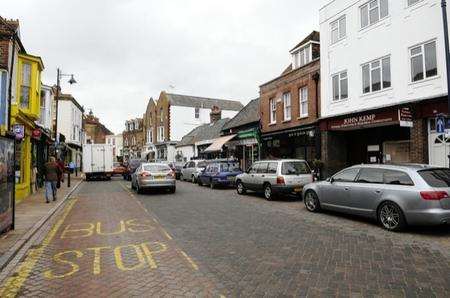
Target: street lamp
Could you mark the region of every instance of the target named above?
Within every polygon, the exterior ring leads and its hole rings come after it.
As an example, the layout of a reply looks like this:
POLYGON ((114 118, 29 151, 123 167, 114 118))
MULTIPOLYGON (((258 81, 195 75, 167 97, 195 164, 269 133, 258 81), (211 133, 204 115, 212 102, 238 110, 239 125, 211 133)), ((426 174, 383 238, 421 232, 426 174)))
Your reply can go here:
POLYGON ((56 110, 55 129, 55 139, 59 144, 58 137, 58 131, 57 133, 58 125, 58 107, 59 97, 60 83, 60 79, 64 77, 70 77, 68 83, 72 85, 73 84, 77 83, 75 79, 73 74, 63 74, 59 68, 57 68, 57 82, 55 99, 56 103, 56 110))

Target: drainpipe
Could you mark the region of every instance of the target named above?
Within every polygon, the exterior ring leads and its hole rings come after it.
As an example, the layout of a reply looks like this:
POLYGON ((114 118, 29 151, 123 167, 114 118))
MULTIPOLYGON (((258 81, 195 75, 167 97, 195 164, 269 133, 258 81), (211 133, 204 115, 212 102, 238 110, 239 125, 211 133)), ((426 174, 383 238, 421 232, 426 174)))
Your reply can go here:
MULTIPOLYGON (((320 119, 319 118, 320 116, 319 109, 319 84, 320 76, 319 72, 316 72, 312 77, 315 83, 315 94, 316 120, 320 119)), ((321 156, 321 135, 318 120, 315 128, 315 158, 320 160, 321 156)))

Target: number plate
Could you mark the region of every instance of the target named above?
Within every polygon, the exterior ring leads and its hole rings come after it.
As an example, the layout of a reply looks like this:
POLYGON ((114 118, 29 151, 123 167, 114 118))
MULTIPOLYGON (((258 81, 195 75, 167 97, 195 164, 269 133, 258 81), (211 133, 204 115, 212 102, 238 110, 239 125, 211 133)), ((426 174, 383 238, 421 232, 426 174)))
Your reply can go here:
POLYGON ((301 192, 302 190, 302 188, 300 187, 296 188, 294 188, 294 192, 301 192))
POLYGON ((162 180, 166 177, 164 176, 155 176, 155 179, 158 180, 162 180))

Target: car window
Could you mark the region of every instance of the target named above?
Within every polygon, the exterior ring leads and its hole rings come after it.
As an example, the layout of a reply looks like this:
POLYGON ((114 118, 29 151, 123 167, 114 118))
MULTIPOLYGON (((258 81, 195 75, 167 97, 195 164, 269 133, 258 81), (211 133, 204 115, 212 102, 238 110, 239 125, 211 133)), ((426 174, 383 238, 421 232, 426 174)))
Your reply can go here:
POLYGON ((167 165, 144 165, 143 167, 144 171, 151 172, 160 172, 169 171, 172 169, 167 165))
POLYGON ((289 162, 283 162, 282 165, 282 175, 293 175, 310 174, 311 172, 310 168, 309 167, 306 162, 298 161, 291 161, 289 162))
POLYGON ((278 163, 276 162, 270 162, 268 165, 268 173, 271 174, 275 174, 277 173, 278 163))
POLYGON ((257 167, 256 172, 260 174, 264 174, 267 173, 268 163, 266 162, 262 162, 264 163, 259 163, 257 167))
POLYGON ((258 163, 254 164, 250 167, 248 171, 250 174, 255 174, 256 172, 256 168, 257 170, 258 163))
POLYGON ((368 183, 381 184, 384 182, 384 178, 383 180, 385 170, 381 169, 373 168, 362 168, 360 172, 357 182, 362 183, 368 183))
POLYGON ((418 171, 419 175, 423 178, 428 185, 432 187, 450 187, 450 169, 440 168, 442 169, 430 169, 418 171))
POLYGON ((230 172, 239 171, 239 166, 237 164, 233 163, 223 163, 220 165, 222 173, 223 172, 230 172))
POLYGON ((387 184, 396 185, 400 185, 413 186, 414 184, 410 177, 407 173, 401 171, 391 170, 384 170, 384 183, 387 184))
POLYGON ((199 162, 197 165, 197 167, 201 168, 205 168, 207 166, 206 162, 199 162))
POLYGON ((333 176, 333 181, 340 182, 354 182, 355 179, 359 171, 359 169, 357 168, 350 168, 352 169, 348 169, 344 170, 337 174, 333 176))

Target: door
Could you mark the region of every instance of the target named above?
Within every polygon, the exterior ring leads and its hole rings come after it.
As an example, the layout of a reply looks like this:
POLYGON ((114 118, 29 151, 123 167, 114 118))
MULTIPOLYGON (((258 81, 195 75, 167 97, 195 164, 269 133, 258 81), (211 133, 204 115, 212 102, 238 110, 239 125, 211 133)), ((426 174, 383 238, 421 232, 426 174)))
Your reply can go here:
POLYGON ((356 182, 353 186, 351 192, 350 200, 346 206, 348 210, 354 213, 361 215, 370 215, 376 208, 381 197, 383 193, 384 185, 384 181, 383 177, 386 170, 378 168, 362 168, 356 180, 356 182))
POLYGON ((102 146, 97 146, 93 145, 91 146, 92 154, 92 158, 91 169, 93 173, 104 172, 105 172, 105 148, 102 146))
POLYGON ((430 151, 429 155, 430 159, 430 164, 436 166, 448 168, 449 166, 449 160, 448 156, 450 153, 450 138, 445 136, 445 134, 440 134, 435 132, 431 132, 429 138, 429 143, 430 151))
POLYGON ((251 190, 255 190, 255 176, 258 163, 255 163, 250 167, 248 171, 244 176, 242 180, 244 184, 245 187, 251 190))
POLYGON ((335 209, 340 209, 349 204, 350 198, 350 192, 352 188, 355 183, 356 175, 357 177, 360 168, 350 168, 342 171, 338 173, 332 177, 328 184, 321 188, 320 195, 320 201, 322 205, 328 206, 335 209))
POLYGON ((254 189, 257 191, 263 191, 263 185, 267 180, 267 176, 266 178, 268 167, 268 163, 266 162, 259 162, 256 168, 256 172, 254 175, 254 189))

